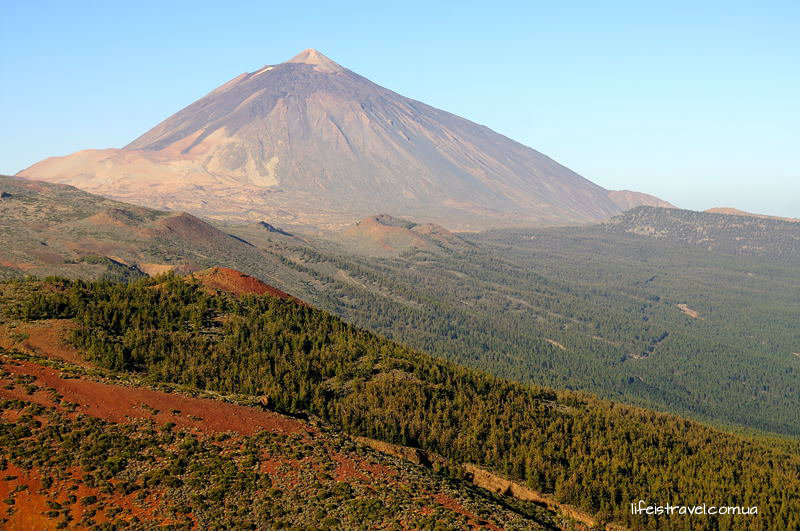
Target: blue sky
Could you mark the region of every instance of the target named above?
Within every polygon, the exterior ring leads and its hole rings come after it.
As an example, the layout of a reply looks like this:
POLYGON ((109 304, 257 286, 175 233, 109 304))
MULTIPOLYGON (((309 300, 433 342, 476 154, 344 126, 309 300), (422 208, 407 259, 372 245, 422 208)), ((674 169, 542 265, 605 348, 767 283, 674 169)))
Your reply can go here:
POLYGON ((14 173, 45 157, 88 148, 121 147, 173 113, 239 73, 286 60, 305 48, 316 48, 343 65, 388 88, 485 125, 546 154, 607 189, 627 188, 652 193, 686 208, 703 209, 720 205, 779 215, 800 216, 800 2, 366 2, 84 2, 4 1, 0 10, 0 173, 14 173))

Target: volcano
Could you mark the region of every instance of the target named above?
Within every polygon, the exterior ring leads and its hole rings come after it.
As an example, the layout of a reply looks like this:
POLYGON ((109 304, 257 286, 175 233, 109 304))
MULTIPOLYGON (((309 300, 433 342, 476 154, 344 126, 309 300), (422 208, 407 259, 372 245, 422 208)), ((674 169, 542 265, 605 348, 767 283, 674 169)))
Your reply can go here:
POLYGON ((452 229, 475 230, 498 227, 587 223, 603 220, 622 211, 608 191, 540 153, 483 126, 388 90, 336 63, 311 48, 284 63, 241 74, 169 118, 121 149, 85 150, 68 156, 48 158, 18 173, 23 177, 71 185, 92 193, 150 207, 186 211, 208 218, 230 221, 267 220, 285 225, 306 225, 330 230, 351 225, 355 220, 381 212, 418 221, 439 223, 452 229))

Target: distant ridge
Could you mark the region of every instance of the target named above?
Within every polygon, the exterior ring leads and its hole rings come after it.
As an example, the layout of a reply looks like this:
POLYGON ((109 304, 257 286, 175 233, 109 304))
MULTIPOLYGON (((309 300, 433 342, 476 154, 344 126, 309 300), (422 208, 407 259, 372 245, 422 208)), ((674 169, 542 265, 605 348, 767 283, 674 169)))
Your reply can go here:
POLYGON ((455 230, 478 230, 495 227, 578 224, 602 221, 634 205, 659 203, 650 196, 608 191, 540 153, 482 126, 390 91, 345 68, 314 49, 306 49, 288 61, 241 74, 160 123, 122 149, 84 150, 65 157, 52 157, 20 172, 20 176, 76 186, 89 192, 132 203, 187 212, 213 219, 252 222, 267 219, 282 226, 303 225, 337 230, 376 212, 441 224, 455 230))
POLYGON ((729 207, 716 207, 705 210, 705 212, 710 213, 755 217, 765 219, 770 219, 793 222, 800 222, 800 219, 796 218, 783 217, 752 213, 729 207))
POLYGON ((800 260, 800 224, 790 220, 759 216, 711 212, 700 212, 685 210, 642 206, 630 210, 600 226, 600 230, 607 232, 632 234, 671 242, 689 244, 717 252, 729 254, 768 257, 775 259, 800 260))
MULTIPOLYGON (((244 239, 221 230, 193 215, 183 212, 165 212, 106 199, 63 185, 0 176, 0 187, 7 195, 0 205, 0 279, 30 275, 42 276, 55 275, 71 277, 125 280, 146 275, 155 276, 171 271, 177 274, 185 274, 220 265, 246 270, 254 275, 304 298, 309 295, 296 275, 276 257, 263 252, 244 239)), ((230 288, 238 292, 266 293, 275 288, 231 269, 221 268, 197 273, 220 289, 230 288)), ((269 234, 284 234, 272 232, 265 221, 257 230, 269 234)), ((272 294, 281 297, 282 291, 276 289, 272 294)))
POLYGON ((611 190, 608 194, 609 198, 623 211, 640 206, 647 206, 667 208, 678 208, 674 205, 649 194, 627 190, 611 190))

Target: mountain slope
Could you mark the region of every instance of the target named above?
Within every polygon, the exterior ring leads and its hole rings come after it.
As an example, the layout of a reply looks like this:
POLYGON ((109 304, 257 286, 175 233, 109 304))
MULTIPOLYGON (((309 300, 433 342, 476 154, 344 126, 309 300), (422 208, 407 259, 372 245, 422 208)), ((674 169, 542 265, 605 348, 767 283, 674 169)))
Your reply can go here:
POLYGON ((723 214, 754 217, 766 219, 773 219, 794 222, 800 222, 800 219, 767 215, 748 212, 729 207, 715 207, 703 211, 707 213, 723 214))
POLYGON ((431 528, 436 525, 478 531, 575 529, 564 516, 526 504, 508 504, 497 496, 398 459, 375 452, 328 426, 285 416, 268 410, 252 398, 162 386, 154 390, 132 376, 83 367, 0 347, 0 458, 4 470, 0 483, 0 527, 7 531, 94 531, 104 529, 196 531, 212 529, 364 529, 363 521, 390 529, 431 528))
POLYGON ((243 269, 262 278, 280 283, 281 287, 303 298, 310 298, 303 275, 286 267, 279 257, 262 252, 243 239, 229 234, 190 214, 160 211, 106 199, 67 186, 0 176, 0 189, 6 195, 0 202, 0 278, 27 275, 45 276, 55 274, 77 278, 131 278, 174 270, 184 272, 219 266, 243 269))
POLYGON ((284 224, 306 224, 323 227, 342 227, 376 212, 441 223, 452 229, 580 223, 603 220, 621 211, 605 190, 540 153, 468 120, 404 97, 375 84, 312 50, 307 50, 291 60, 236 77, 159 124, 122 149, 93 150, 47 159, 19 173, 23 177, 67 184, 108 197, 220 219, 256 221, 264 218, 284 224))
MULTIPOLYGON (((702 215, 725 222, 736 246, 762 244, 764 252, 753 256, 734 255, 716 243, 712 251, 682 241, 642 236, 625 230, 643 226, 634 209, 630 224, 539 230, 507 230, 456 236, 407 221, 380 216, 357 225, 353 240, 284 234, 262 224, 222 225, 213 230, 197 218, 154 211, 103 199, 67 186, 0 178, 0 188, 10 195, 0 203, 0 276, 65 275, 75 278, 127 278, 171 270, 192 271, 208 267, 235 268, 354 323, 433 354, 520 381, 589 391, 617 400, 712 421, 788 434, 799 434, 797 379, 798 355, 796 286, 800 277, 798 258, 774 260, 798 224, 711 214, 702 215)), ((208 277, 217 289, 246 287, 250 281, 219 273, 208 277)), ((684 215, 685 211, 646 208, 665 218, 684 215)), ((696 224, 673 234, 697 235, 696 224)))
POLYGON ((640 206, 648 206, 668 208, 677 208, 668 202, 648 194, 627 190, 613 190, 608 193, 609 198, 621 209, 624 211, 640 206))
POLYGON ((123 284, 52 281, 1 284, 3 317, 12 325, 29 320, 67 318, 75 320, 70 342, 101 367, 144 377, 145 381, 173 383, 217 392, 236 393, 281 411, 311 413, 350 433, 435 452, 446 458, 453 473, 459 463, 473 463, 525 482, 528 487, 552 494, 559 502, 573 504, 604 522, 614 521, 636 530, 684 529, 691 531, 712 528, 746 530, 795 528, 798 524, 800 457, 761 442, 727 434, 681 418, 602 401, 583 393, 561 392, 511 383, 425 355, 346 324, 327 313, 270 296, 236 298, 225 294, 209 295, 200 284, 172 276, 123 284), (723 505, 759 506, 756 518, 725 515, 700 519, 678 516, 649 518, 629 513, 629 500, 659 500, 663 498, 695 504, 708 499, 723 505))
POLYGON ((794 435, 800 434, 798 375, 800 343, 797 326, 800 260, 775 260, 772 255, 743 256, 630 233, 610 233, 602 226, 494 231, 460 236, 472 245, 455 253, 412 249, 394 258, 346 255, 341 245, 328 249, 314 241, 314 249, 270 244, 300 270, 313 270, 322 294, 319 305, 373 331, 427 352, 512 379, 555 387, 588 390, 604 397, 715 422, 794 435))
POLYGON ((428 251, 434 251, 442 249, 465 249, 469 247, 467 242, 439 225, 429 223, 425 224, 419 224, 385 215, 379 215, 366 218, 335 236, 335 240, 342 243, 346 248, 355 253, 376 256, 395 256, 412 249, 420 249, 428 251))

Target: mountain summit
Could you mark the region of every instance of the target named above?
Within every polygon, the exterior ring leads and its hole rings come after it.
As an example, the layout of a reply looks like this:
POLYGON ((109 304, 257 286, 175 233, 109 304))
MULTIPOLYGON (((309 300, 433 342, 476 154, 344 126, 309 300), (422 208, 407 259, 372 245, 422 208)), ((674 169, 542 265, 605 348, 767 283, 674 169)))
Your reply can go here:
POLYGON ((605 219, 622 211, 605 190, 544 155, 480 125, 390 91, 345 68, 315 50, 307 49, 287 62, 240 75, 170 117, 122 149, 88 150, 45 160, 21 172, 20 176, 76 186, 90 192, 146 206, 188 211, 211 218, 239 221, 267 220, 284 224, 303 224, 326 228, 344 227, 361 218, 381 212, 460 229, 591 222, 605 219))
POLYGON ((287 62, 288 63, 295 63, 312 65, 316 70, 327 73, 340 72, 346 70, 340 65, 331 60, 315 49, 310 48, 301 52, 287 62))

